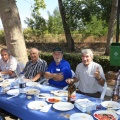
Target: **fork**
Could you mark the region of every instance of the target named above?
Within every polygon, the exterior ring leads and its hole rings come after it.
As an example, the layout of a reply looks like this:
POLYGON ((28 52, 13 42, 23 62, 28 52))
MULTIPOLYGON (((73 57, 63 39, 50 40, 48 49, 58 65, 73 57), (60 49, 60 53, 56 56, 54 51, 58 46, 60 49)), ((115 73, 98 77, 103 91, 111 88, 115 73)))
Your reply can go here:
POLYGON ((16 94, 16 95, 9 97, 6 99, 10 99, 14 97, 16 97, 20 94, 16 94))

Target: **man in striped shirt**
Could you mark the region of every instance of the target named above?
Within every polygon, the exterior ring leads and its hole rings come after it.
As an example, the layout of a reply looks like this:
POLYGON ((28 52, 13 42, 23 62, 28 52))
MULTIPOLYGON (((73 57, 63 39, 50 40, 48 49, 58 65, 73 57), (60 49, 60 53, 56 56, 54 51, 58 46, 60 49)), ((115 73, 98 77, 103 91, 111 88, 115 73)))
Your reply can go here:
POLYGON ((30 51, 30 56, 31 60, 28 61, 23 71, 26 79, 29 79, 33 81, 33 82, 36 81, 36 82, 40 80, 43 76, 43 75, 47 68, 47 62, 46 61, 41 59, 40 57, 39 59, 39 50, 35 48, 32 48, 30 51))

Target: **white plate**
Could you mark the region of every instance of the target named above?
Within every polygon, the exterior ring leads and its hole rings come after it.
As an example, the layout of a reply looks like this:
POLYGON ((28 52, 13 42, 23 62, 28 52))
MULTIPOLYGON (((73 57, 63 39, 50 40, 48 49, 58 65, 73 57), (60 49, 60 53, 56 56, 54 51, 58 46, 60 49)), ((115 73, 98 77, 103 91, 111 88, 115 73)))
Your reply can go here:
POLYGON ((116 115, 113 111, 108 110, 110 111, 104 110, 99 110, 101 111, 97 111, 94 113, 94 117, 99 120, 95 115, 96 114, 109 114, 113 116, 114 116, 115 120, 119 120, 118 119, 117 113, 116 115))
POLYGON ((84 113, 76 113, 74 114, 73 114, 70 116, 70 120, 93 120, 93 117, 91 115, 84 113))
POLYGON ((120 108, 120 104, 118 102, 112 101, 105 101, 101 103, 102 106, 106 108, 115 109, 119 109, 120 108))
POLYGON ((10 89, 12 90, 8 90, 7 93, 9 95, 15 95, 19 94, 19 89, 10 89))
POLYGON ((56 103, 61 101, 61 98, 59 97, 49 97, 45 100, 50 103, 56 103))
POLYGON ((4 80, 7 81, 11 83, 11 82, 15 82, 15 81, 14 77, 13 79, 8 79, 4 80))
POLYGON ((40 90, 32 88, 28 88, 30 89, 26 89, 25 92, 26 94, 30 95, 39 94, 40 92, 40 90))
POLYGON ((44 93, 40 93, 42 94, 38 94, 37 97, 40 98, 46 98, 50 96, 50 94, 44 93))
POLYGON ((36 82, 28 82, 27 81, 26 86, 33 87, 34 87, 40 84, 36 82))
POLYGON ((56 90, 58 91, 53 91, 53 94, 57 96, 68 96, 68 91, 66 90, 56 90))
POLYGON ((119 115, 120 115, 120 109, 115 112, 119 115))
POLYGON ((44 106, 49 105, 44 101, 33 101, 29 103, 27 104, 29 105, 27 105, 29 109, 35 110, 42 109, 44 106))
POLYGON ((57 110, 64 111, 72 110, 74 107, 75 106, 71 103, 67 102, 58 102, 53 104, 53 108, 57 110))

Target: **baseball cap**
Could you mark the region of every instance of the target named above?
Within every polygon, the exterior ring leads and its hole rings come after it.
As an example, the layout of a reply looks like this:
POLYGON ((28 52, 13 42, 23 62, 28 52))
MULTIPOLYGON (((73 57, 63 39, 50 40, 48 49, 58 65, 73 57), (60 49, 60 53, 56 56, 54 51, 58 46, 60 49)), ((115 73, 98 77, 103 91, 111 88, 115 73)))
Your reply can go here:
POLYGON ((58 51, 63 53, 62 49, 58 47, 57 47, 53 49, 53 52, 58 51))

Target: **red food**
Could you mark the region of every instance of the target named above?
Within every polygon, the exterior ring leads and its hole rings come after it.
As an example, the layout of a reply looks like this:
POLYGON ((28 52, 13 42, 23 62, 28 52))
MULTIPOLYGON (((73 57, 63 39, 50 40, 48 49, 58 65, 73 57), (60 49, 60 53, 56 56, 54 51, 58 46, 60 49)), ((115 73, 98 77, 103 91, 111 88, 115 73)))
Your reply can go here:
POLYGON ((94 114, 94 118, 95 117, 99 120, 116 120, 116 119, 113 115, 109 114, 94 114))
POLYGON ((49 98, 48 101, 52 103, 59 102, 60 100, 56 98, 49 98))

